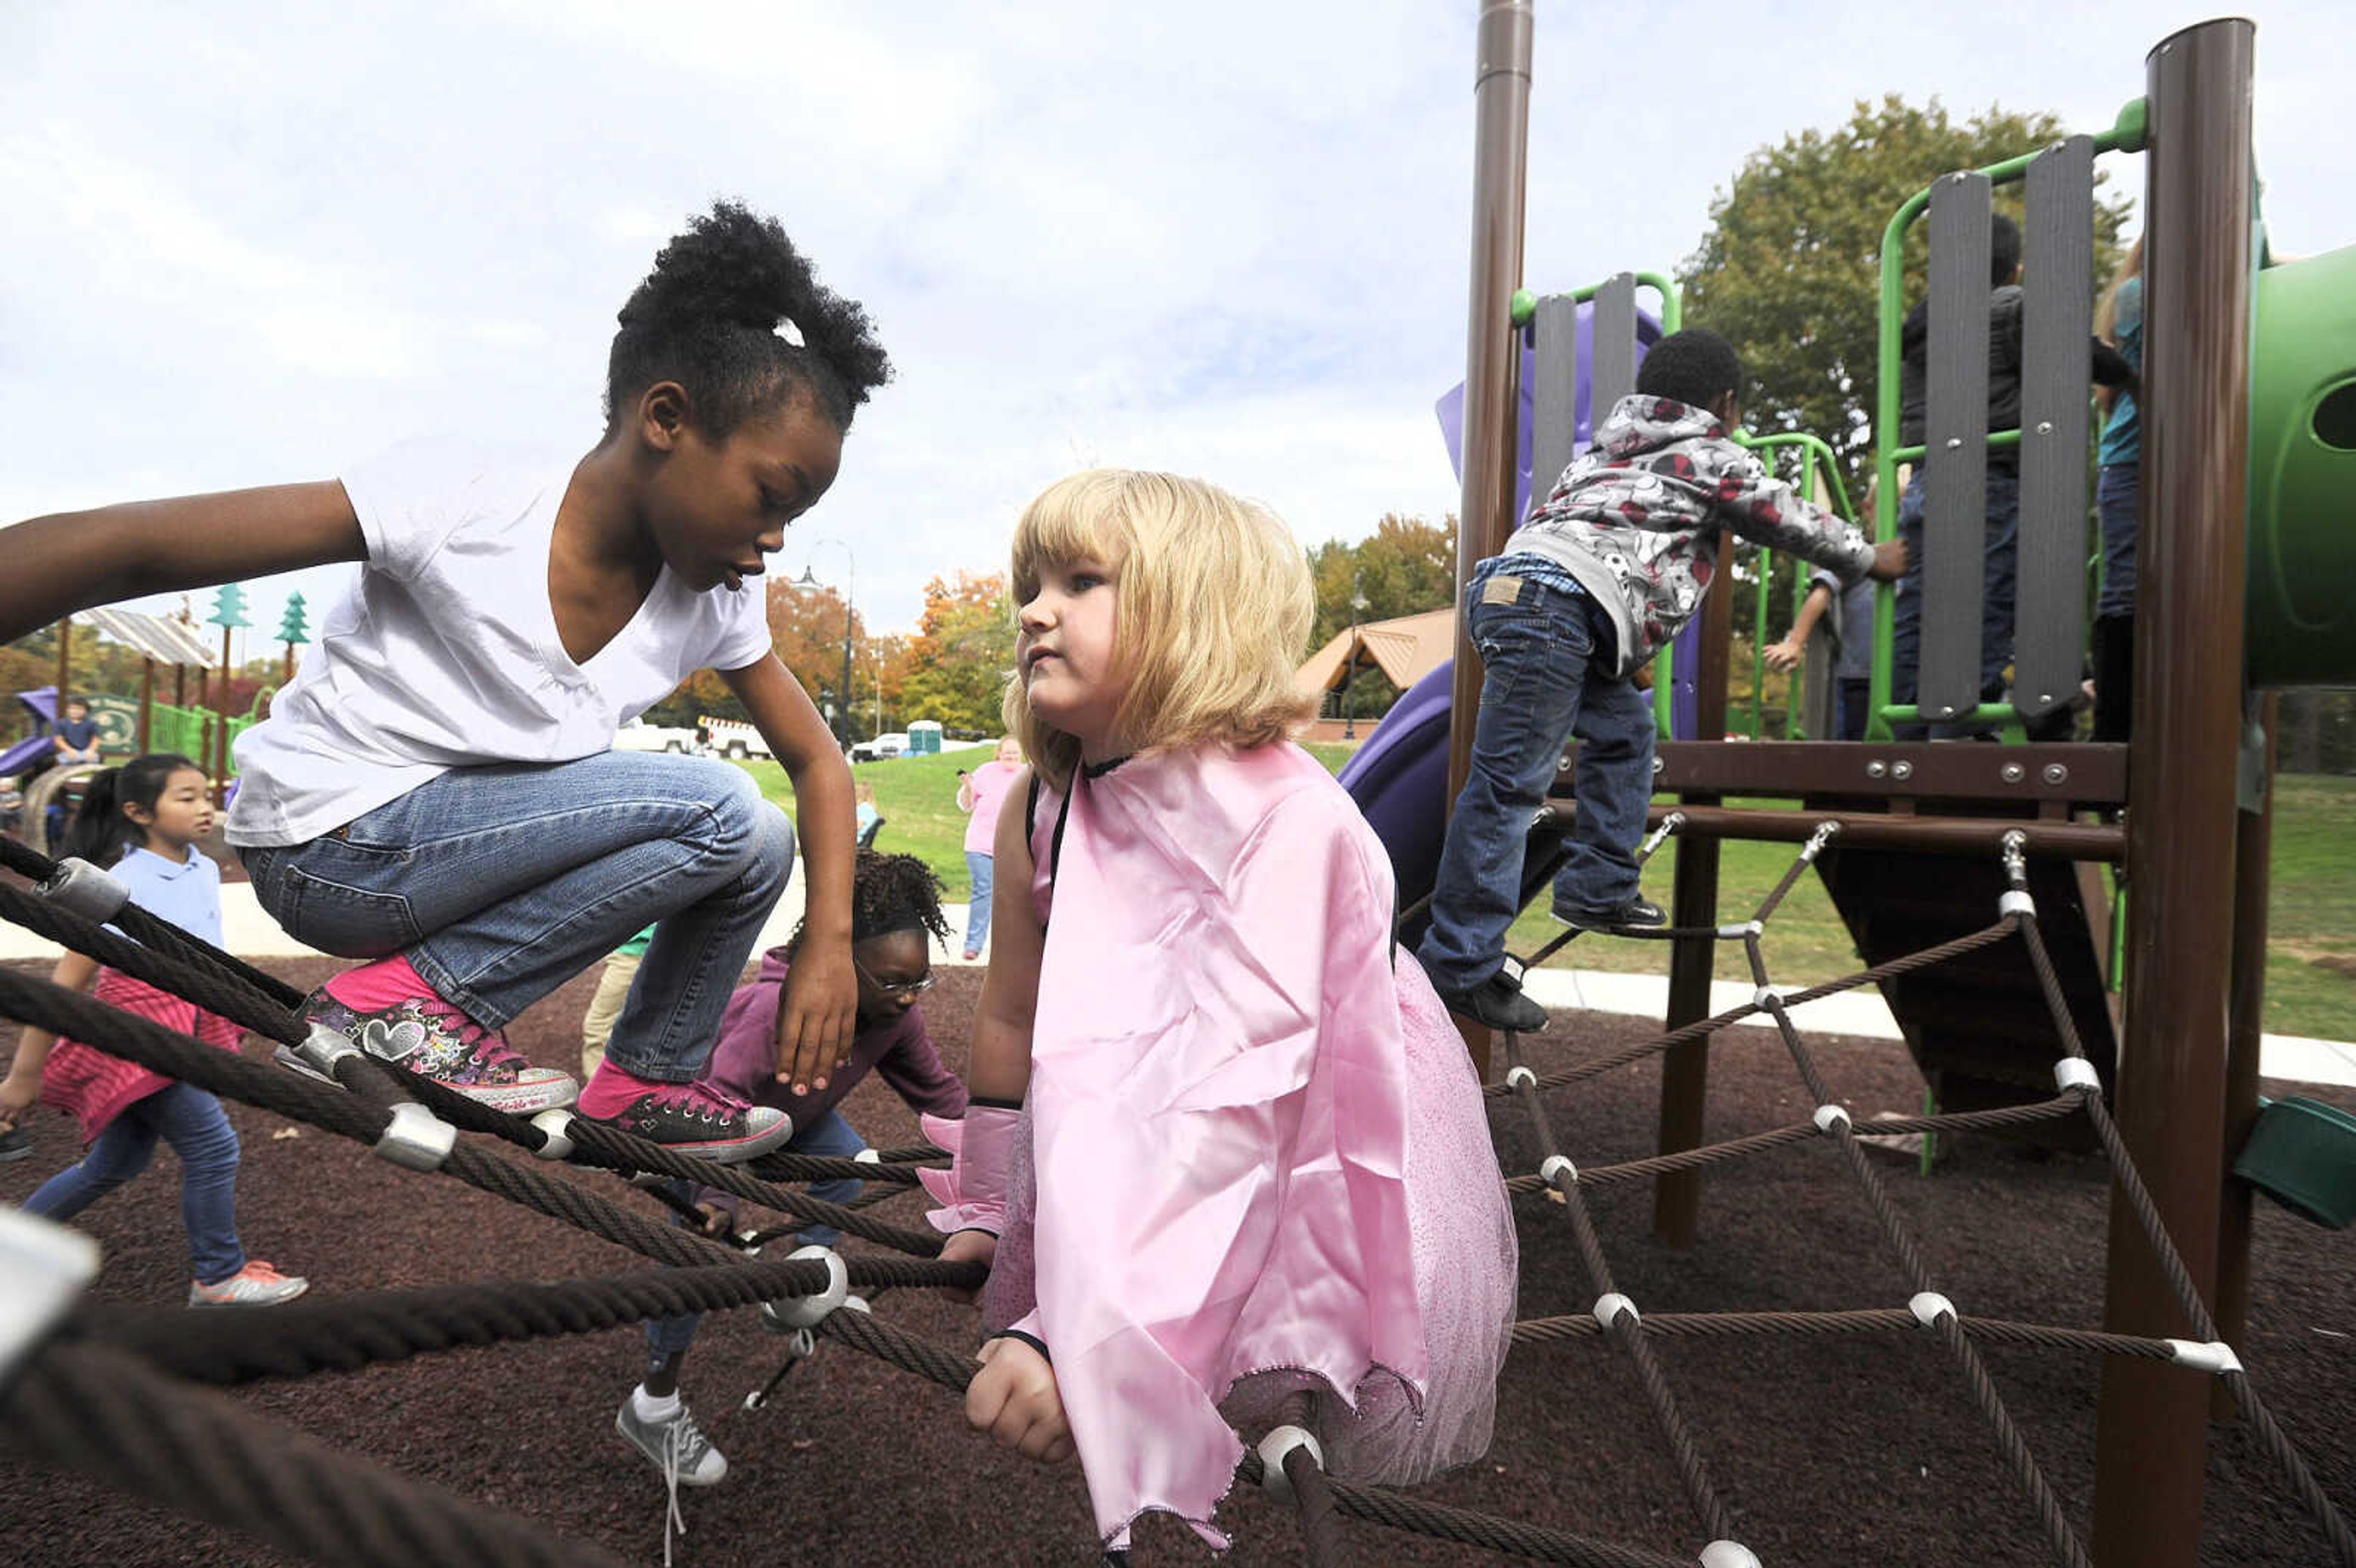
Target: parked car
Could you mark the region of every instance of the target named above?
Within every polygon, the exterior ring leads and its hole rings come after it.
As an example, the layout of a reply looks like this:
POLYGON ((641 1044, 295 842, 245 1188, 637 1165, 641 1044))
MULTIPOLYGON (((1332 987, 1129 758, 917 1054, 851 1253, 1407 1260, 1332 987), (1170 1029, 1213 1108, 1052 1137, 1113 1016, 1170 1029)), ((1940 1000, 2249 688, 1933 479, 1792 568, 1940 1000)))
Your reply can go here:
POLYGON ((874 761, 898 757, 908 752, 909 736, 905 732, 887 732, 876 736, 868 741, 854 743, 850 752, 851 760, 855 763, 874 761))
POLYGON ((691 753, 700 750, 698 734, 691 729, 651 724, 642 718, 634 718, 617 729, 613 749, 652 752, 691 753))
POLYGON ((699 725, 707 735, 712 752, 732 760, 743 761, 751 758, 774 760, 767 743, 756 727, 747 722, 699 716, 699 725))

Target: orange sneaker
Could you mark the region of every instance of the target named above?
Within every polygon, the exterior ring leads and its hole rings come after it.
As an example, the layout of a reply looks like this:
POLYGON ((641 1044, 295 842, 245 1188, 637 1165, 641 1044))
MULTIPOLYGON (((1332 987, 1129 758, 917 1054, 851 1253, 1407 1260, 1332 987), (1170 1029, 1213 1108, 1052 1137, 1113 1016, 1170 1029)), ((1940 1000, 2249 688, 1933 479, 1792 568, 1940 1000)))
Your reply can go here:
POLYGON ((189 1306, 268 1306, 292 1301, 308 1289, 307 1278, 280 1275, 270 1263, 252 1259, 236 1274, 210 1285, 196 1281, 190 1286, 189 1306))

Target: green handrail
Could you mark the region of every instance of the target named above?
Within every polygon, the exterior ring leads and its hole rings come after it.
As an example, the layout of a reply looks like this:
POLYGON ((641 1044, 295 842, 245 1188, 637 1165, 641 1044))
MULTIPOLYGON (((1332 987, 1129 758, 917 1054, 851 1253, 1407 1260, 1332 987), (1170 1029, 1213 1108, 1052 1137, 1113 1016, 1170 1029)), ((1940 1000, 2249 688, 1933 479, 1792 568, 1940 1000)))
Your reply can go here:
MULTIPOLYGON (((1731 439, 1748 450, 1767 453, 1771 464, 1779 449, 1796 449, 1801 462, 1799 494, 1812 501, 1819 474, 1828 481, 1836 514, 1853 525, 1857 519, 1841 478, 1837 454, 1824 440, 1808 432, 1774 432, 1760 436, 1738 430, 1731 439)), ((1753 676, 1750 735, 1754 741, 1762 738, 1764 708, 1764 652, 1775 557, 1772 550, 1762 546, 1755 603, 1755 621, 1752 645, 1753 676)), ((1798 715, 1798 703, 1786 698, 1786 728, 1789 738, 1806 738, 1798 715)), ((1808 592, 1808 576, 1803 571, 1794 588, 1794 613, 1808 592)))
MULTIPOLYGON (((1896 474, 1900 464, 1920 459, 1922 447, 1899 447, 1901 339, 1904 283, 1904 237, 1910 226, 1928 207, 1932 187, 1926 187, 1900 206, 1886 227, 1880 249, 1877 403, 1873 425, 1877 452, 1877 485, 1882 502, 1877 508, 1876 535, 1883 542, 1897 537, 1898 494, 1896 474)), ((1886 591, 1877 592, 1869 727, 1872 739, 1890 740, 1891 720, 1912 721, 1920 717, 1911 709, 1902 713, 1890 705, 1893 664, 1894 598, 1886 591)), ((2094 152, 2140 152, 2146 144, 2148 104, 2139 97, 2123 106, 2110 129, 2094 137, 2094 152)), ((2043 148, 1976 170, 1997 186, 2019 181, 2043 148)), ((1989 432, 1990 446, 2018 443, 2019 431, 1989 432)))

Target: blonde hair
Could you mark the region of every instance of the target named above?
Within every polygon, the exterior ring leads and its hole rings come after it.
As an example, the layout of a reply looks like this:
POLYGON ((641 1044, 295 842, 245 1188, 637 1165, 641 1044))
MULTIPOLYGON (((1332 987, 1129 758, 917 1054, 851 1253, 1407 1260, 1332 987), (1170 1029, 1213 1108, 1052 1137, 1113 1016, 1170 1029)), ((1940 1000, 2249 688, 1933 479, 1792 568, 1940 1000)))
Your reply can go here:
MULTIPOLYGON (((1293 682, 1313 621, 1314 597, 1306 555, 1273 512, 1205 482, 1165 474, 1099 468, 1073 475, 1050 486, 1025 508, 1012 547, 1012 581, 1016 612, 1038 593, 1045 568, 1078 560, 1099 561, 1117 578, 1114 668, 1129 683, 1113 721, 1119 744, 1132 751, 1170 750, 1207 743, 1249 748, 1285 739, 1313 717, 1316 699, 1300 694, 1293 682)), ((1061 788, 1079 759, 1079 741, 1034 715, 1018 671, 1003 699, 1007 726, 1043 776, 1061 788)))
POLYGON ((2115 269, 2105 289, 2097 312, 2094 329, 2095 335, 2107 343, 2115 344, 2117 301, 2120 291, 2126 281, 2140 275, 2143 259, 2144 237, 2138 234, 2115 269))

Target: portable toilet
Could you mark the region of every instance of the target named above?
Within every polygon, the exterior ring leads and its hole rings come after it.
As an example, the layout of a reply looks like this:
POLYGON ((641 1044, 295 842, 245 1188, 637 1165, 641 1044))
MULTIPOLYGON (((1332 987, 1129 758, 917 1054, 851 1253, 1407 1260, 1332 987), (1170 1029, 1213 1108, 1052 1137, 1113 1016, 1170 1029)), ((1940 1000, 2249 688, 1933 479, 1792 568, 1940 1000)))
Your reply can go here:
POLYGON ((939 754, 942 749, 942 728, 937 720, 916 720, 908 726, 908 755, 939 754))
POLYGON ((2356 678, 2356 246, 2260 271, 2255 276, 2250 410, 2247 645, 2250 679, 2255 685, 2340 684, 2356 678))

